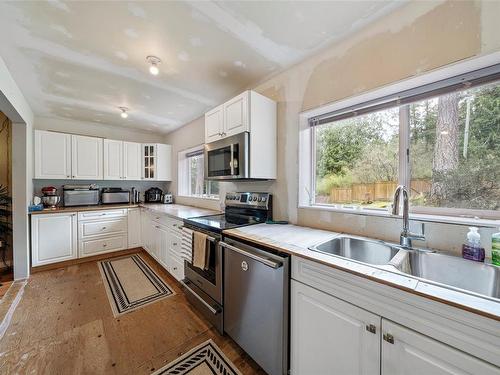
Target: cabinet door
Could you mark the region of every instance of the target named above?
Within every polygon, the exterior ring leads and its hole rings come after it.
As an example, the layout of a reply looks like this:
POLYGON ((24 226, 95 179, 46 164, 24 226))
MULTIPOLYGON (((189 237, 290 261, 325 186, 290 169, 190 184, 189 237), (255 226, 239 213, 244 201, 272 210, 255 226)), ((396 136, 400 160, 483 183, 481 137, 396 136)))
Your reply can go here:
POLYGON ((172 176, 171 169, 172 171, 171 150, 171 145, 161 144, 156 144, 156 180, 161 181, 172 181, 172 176))
POLYGON ((169 242, 169 232, 167 228, 163 226, 157 225, 158 233, 158 245, 159 249, 158 253, 158 259, 159 261, 167 271, 170 271, 170 267, 169 242))
POLYGON ((425 375, 476 374, 487 375, 500 374, 500 369, 465 353, 421 334, 387 320, 382 319, 382 332, 383 336, 382 345, 382 375, 398 375, 402 374, 409 375, 425 375))
POLYGON ((371 375, 380 373, 380 317, 294 280, 291 281, 291 370, 293 375, 357 374, 371 375))
POLYGON ((56 179, 71 179, 71 135, 67 134, 45 131, 35 130, 35 178, 56 179))
POLYGON ((151 222, 149 218, 149 214, 146 210, 141 210, 141 229, 142 247, 149 253, 150 251, 149 246, 151 235, 150 231, 151 231, 150 226, 151 222))
POLYGON ((153 144, 143 144, 142 147, 142 156, 141 154, 142 160, 142 179, 149 180, 156 180, 156 146, 153 144))
POLYGON ((36 266, 58 262, 77 258, 77 226, 76 213, 70 213, 66 214, 50 214, 32 215, 32 227, 31 231, 32 239, 32 266, 36 266))
POLYGON ((103 179, 103 139, 94 137, 72 135, 72 179, 94 180, 103 179))
POLYGON ((114 140, 104 139, 104 180, 118 180, 123 178, 123 142, 114 140))
POLYGON ((124 179, 129 180, 141 180, 141 176, 142 154, 141 150, 142 148, 140 143, 130 142, 123 142, 123 175, 124 179))
POLYGON ((249 131, 248 124, 248 97, 249 91, 243 93, 232 99, 224 104, 224 128, 223 135, 224 137, 229 136, 240 133, 245 131, 249 131))
POLYGON ((205 114, 205 142, 208 143, 216 140, 221 139, 221 134, 223 131, 224 117, 224 109, 223 105, 222 105, 210 111, 205 114))
POLYGON ((141 212, 140 208, 133 208, 128 210, 128 248, 133 248, 142 246, 141 237, 141 229, 142 225, 141 220, 141 212))

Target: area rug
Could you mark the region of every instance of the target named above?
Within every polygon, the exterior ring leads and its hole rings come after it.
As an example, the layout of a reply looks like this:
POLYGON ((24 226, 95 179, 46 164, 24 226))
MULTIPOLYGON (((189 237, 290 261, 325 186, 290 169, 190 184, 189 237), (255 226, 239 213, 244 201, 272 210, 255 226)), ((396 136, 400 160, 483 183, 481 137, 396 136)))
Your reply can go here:
POLYGON ((208 340, 168 364, 154 373, 153 375, 227 375, 241 375, 241 373, 229 359, 224 354, 218 346, 212 340, 208 340))
POLYGON ((148 265, 137 253, 129 256, 111 259, 98 262, 98 266, 102 276, 112 310, 115 317, 138 309, 167 297, 174 295, 173 289, 166 284, 148 265))

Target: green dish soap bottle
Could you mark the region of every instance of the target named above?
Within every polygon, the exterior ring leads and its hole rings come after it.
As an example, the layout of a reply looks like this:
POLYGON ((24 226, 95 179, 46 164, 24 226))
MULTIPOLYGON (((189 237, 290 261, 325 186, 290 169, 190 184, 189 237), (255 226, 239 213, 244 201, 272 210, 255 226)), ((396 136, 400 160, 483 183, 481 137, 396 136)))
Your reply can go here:
POLYGON ((492 234, 492 263, 495 265, 500 266, 500 232, 499 232, 492 234))

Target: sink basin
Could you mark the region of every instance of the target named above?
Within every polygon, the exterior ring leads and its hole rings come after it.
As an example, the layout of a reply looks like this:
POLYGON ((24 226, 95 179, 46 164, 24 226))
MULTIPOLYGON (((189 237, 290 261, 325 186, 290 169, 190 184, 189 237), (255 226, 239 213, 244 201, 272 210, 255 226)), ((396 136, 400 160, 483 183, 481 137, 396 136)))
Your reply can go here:
POLYGON ((352 259, 361 262, 373 265, 385 265, 396 255, 399 249, 391 246, 381 241, 370 240, 352 236, 341 235, 332 239, 310 248, 311 250, 352 259))
POLYGON ((415 251, 408 251, 409 268, 404 269, 401 264, 397 267, 401 272, 426 280, 462 289, 489 297, 500 298, 500 268, 492 265, 467 260, 458 257, 437 253, 431 253, 415 251))

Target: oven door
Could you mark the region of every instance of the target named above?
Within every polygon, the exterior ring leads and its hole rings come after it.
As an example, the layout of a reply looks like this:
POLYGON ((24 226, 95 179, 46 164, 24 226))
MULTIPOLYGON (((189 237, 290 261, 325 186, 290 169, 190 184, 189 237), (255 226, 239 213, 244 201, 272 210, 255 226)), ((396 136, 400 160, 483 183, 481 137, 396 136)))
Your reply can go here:
POLYGON ((249 177, 248 160, 249 162, 249 132, 244 132, 239 134, 217 141, 206 144, 204 156, 205 160, 205 178, 214 180, 235 179, 243 179, 249 177))
POLYGON ((220 304, 222 304, 222 248, 219 244, 220 237, 208 234, 207 245, 207 249, 209 252, 209 266, 207 270, 204 270, 194 266, 185 260, 185 277, 200 289, 220 304))

